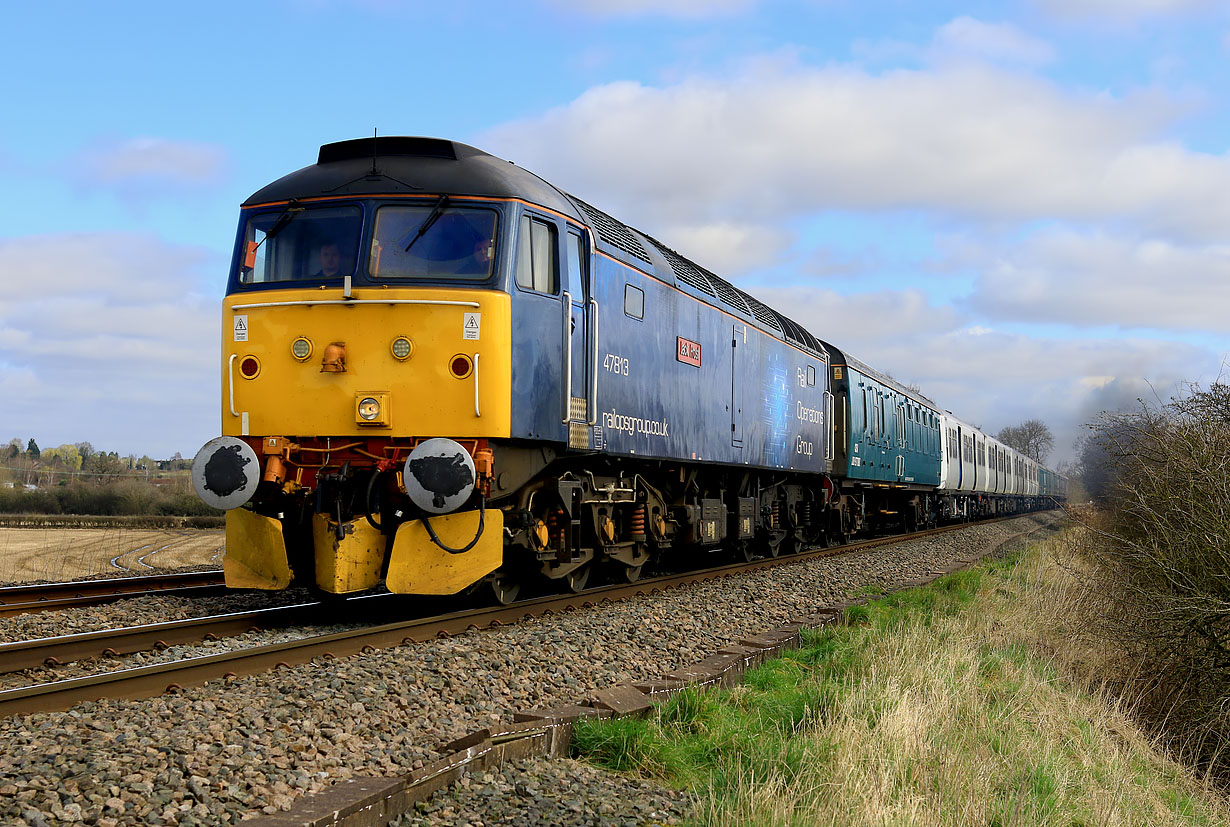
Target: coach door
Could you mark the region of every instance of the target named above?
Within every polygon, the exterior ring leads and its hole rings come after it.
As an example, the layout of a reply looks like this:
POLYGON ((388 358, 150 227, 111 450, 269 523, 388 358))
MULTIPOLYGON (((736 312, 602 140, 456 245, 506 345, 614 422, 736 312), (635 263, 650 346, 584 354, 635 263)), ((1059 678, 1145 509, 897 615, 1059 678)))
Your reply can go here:
POLYGON ((897 480, 902 481, 905 475, 906 460, 905 455, 907 436, 906 404, 899 402, 896 406, 896 454, 894 462, 894 469, 897 480))
POLYGON ((569 445, 573 448, 589 448, 590 426, 597 422, 597 362, 598 304, 592 290, 592 269, 589 257, 587 240, 580 230, 569 227, 564 237, 566 268, 562 301, 568 320, 565 330, 566 409, 561 413, 569 429, 569 445))

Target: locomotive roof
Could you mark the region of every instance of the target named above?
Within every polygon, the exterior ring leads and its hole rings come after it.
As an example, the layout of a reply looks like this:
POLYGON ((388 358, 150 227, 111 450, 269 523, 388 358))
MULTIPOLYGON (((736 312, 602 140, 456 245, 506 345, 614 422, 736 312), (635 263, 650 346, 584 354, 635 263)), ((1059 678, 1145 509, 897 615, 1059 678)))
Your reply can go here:
POLYGON ((243 203, 244 207, 293 199, 346 195, 430 194, 443 193, 453 195, 524 199, 584 222, 571 200, 549 183, 514 164, 462 143, 434 138, 387 136, 342 141, 321 146, 317 163, 289 174, 260 189, 243 203))
POLYGON ((521 199, 553 210, 592 228, 601 249, 621 261, 650 272, 703 301, 745 319, 749 323, 827 360, 828 356, 821 341, 803 327, 658 241, 559 189, 529 171, 476 148, 458 142, 426 137, 386 136, 342 141, 321 146, 317 163, 287 175, 258 190, 243 203, 244 207, 298 199, 345 195, 438 194, 521 199))

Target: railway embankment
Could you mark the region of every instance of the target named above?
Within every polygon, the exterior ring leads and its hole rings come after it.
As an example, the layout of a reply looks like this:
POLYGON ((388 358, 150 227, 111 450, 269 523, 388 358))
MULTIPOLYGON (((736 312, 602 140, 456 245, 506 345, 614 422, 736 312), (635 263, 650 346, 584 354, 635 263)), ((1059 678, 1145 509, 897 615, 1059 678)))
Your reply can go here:
POLYGON ((1012 552, 1006 558, 846 610, 843 622, 804 632, 801 648, 746 672, 741 686, 704 692, 687 690, 640 717, 578 720, 573 729, 573 750, 586 764, 530 762, 478 774, 393 824, 420 827, 510 820, 521 823, 620 823, 611 813, 635 813, 634 823, 670 823, 683 818, 707 824, 1180 824, 1226 823, 1230 816, 1226 798, 1204 775, 1172 759, 1115 694, 1087 670, 1094 646, 1072 635, 1070 609, 1079 598, 1085 529, 1078 528, 1012 552), (597 768, 615 771, 593 796, 584 792, 597 768), (633 809, 637 795, 653 815, 633 809))
MULTIPOLYGON (((522 622, 509 626, 215 682, 155 698, 81 703, 66 712, 17 715, 0 721, 6 749, 0 756, 0 818, 53 822, 77 817, 102 823, 219 823, 257 814, 275 816, 348 779, 406 777, 440 760, 452 743, 478 730, 509 725, 512 712, 580 704, 620 684, 646 682, 701 661, 722 647, 849 599, 849 595, 889 588, 943 571, 996 541, 1054 517, 1036 516, 968 528, 955 534, 914 539, 837 558, 821 558, 522 622)), ((522 787, 549 799, 565 788, 576 792, 567 805, 589 806, 578 795, 590 785, 528 780, 522 787)))

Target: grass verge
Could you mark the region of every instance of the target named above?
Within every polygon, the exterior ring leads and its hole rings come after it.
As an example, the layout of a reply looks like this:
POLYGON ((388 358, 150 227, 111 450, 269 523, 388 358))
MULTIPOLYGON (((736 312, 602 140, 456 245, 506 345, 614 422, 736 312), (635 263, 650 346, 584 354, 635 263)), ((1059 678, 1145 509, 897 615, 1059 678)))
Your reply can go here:
POLYGON ((850 625, 806 633, 802 649, 748 672, 742 687, 707 693, 686 691, 659 707, 651 718, 577 722, 573 747, 581 758, 611 769, 646 775, 693 793, 696 821, 707 824, 1061 825, 1230 823, 1230 811, 1221 797, 1182 766, 1164 757, 1121 709, 1051 655, 1064 618, 1055 616, 1050 580, 1058 570, 1056 556, 1066 547, 1061 536, 1006 560, 946 577, 929 586, 898 593, 850 611, 850 625))

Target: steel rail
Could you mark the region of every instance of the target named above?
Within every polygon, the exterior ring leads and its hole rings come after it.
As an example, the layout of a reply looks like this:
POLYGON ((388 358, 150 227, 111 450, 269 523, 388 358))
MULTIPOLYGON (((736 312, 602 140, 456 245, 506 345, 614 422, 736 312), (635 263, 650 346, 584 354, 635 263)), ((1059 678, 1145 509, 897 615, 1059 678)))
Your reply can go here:
POLYGON ((100 604, 123 598, 160 594, 202 594, 223 586, 223 579, 221 570, 210 570, 115 578, 21 585, 0 587, 0 617, 36 611, 100 604))
POLYGON ((0 618, 30 612, 95 605, 132 597, 173 594, 193 596, 214 593, 224 584, 221 571, 188 572, 86 581, 79 581, 0 587, 0 618))
MULTIPOLYGON (((960 524, 903 535, 895 535, 846 545, 721 566, 709 569, 646 579, 635 583, 599 587, 577 594, 551 595, 503 606, 463 611, 217 654, 0 691, 0 717, 68 709, 77 703, 103 698, 126 699, 146 698, 219 679, 250 675, 309 662, 318 657, 335 658, 509 624, 559 612, 569 612, 635 596, 650 595, 750 571, 800 563, 819 558, 835 556, 958 530, 971 524, 960 524)), ((976 523, 981 525, 1023 515, 1013 515, 976 523)))
POLYGON ((56 666, 89 658, 124 655, 266 629, 285 627, 314 620, 312 610, 318 610, 324 605, 316 601, 279 607, 184 619, 29 640, 0 643, 0 675, 43 666, 56 666))

